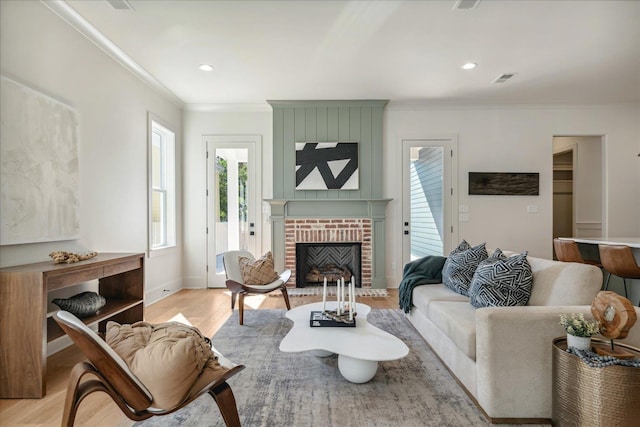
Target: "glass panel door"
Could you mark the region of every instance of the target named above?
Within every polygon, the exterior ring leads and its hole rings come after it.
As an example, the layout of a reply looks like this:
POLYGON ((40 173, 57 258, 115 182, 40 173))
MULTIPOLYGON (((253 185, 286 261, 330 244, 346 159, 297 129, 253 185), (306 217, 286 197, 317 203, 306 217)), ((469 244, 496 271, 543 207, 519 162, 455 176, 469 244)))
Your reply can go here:
POLYGON ((443 166, 443 147, 411 147, 410 152, 411 157, 409 164, 410 181, 409 214, 410 232, 409 236, 410 242, 410 259, 414 260, 429 255, 443 255, 443 182, 442 178, 443 166))
POLYGON ((255 173, 254 169, 255 157, 255 147, 253 143, 245 141, 232 141, 230 142, 218 142, 208 144, 207 172, 208 178, 207 198, 208 214, 207 234, 208 238, 208 287, 225 287, 224 282, 226 278, 222 258, 223 253, 230 250, 246 250, 257 256, 256 237, 258 230, 256 215, 255 173))
POLYGON ((451 140, 403 140, 403 222, 402 226, 403 238, 403 264, 429 255, 446 255, 450 250, 454 229, 451 219, 453 186, 451 160, 453 144, 451 140))

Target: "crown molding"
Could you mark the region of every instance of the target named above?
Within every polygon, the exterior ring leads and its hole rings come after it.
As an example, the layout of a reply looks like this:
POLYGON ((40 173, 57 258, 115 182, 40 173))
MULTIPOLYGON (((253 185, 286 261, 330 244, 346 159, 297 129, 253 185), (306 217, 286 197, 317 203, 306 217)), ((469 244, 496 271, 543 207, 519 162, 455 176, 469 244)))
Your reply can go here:
POLYGON ((559 109, 563 110, 570 109, 617 109, 640 108, 640 102, 600 103, 589 104, 569 103, 487 103, 442 102, 423 100, 417 100, 415 101, 390 101, 387 105, 387 111, 403 111, 450 110, 503 110, 507 109, 512 110, 559 109))
POLYGON ((308 108, 325 107, 329 108, 336 107, 362 107, 383 108, 390 101, 386 99, 359 99, 353 100, 346 99, 348 100, 267 100, 266 102, 275 108, 308 108))
POLYGON ((264 102, 265 103, 195 103, 185 104, 184 111, 197 112, 271 112, 272 109, 268 103, 264 102))
POLYGON ((51 10, 63 20, 92 42, 126 69, 178 107, 184 108, 184 102, 141 66, 122 50, 67 3, 63 0, 41 0, 41 3, 51 10))

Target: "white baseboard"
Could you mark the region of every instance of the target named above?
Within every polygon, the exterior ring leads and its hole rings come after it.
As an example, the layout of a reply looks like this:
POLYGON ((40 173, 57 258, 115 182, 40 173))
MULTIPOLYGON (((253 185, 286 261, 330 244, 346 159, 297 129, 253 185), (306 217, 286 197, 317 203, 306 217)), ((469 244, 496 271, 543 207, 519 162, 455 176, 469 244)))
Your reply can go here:
POLYGON ((204 278, 200 276, 190 276, 188 277, 184 277, 182 281, 183 285, 183 288, 194 289, 204 289, 207 287, 206 282, 206 278, 204 278))
POLYGON ((163 299, 172 294, 183 288, 181 280, 175 280, 161 285, 152 290, 146 290, 144 300, 145 302, 145 306, 148 306, 163 299))

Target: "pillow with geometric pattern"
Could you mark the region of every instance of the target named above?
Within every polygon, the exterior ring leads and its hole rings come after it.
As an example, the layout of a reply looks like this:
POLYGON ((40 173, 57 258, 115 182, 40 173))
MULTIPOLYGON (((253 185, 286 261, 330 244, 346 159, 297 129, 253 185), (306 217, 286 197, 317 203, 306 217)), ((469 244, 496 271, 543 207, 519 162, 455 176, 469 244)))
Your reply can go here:
POLYGON ((468 296, 469 287, 475 271, 480 262, 486 259, 488 256, 485 246, 486 242, 472 248, 464 239, 449 255, 446 260, 442 272, 443 284, 457 293, 468 296))
POLYGON ((239 257, 239 264, 242 271, 243 279, 243 283, 246 285, 265 285, 271 283, 280 277, 274 269, 274 263, 271 251, 269 251, 262 257, 258 259, 252 260, 246 257, 239 257))
POLYGON ((531 294, 533 279, 531 267, 527 259, 527 251, 520 254, 504 258, 492 257, 480 263, 475 272, 469 290, 470 303, 475 307, 514 306, 523 306, 527 304, 531 294))

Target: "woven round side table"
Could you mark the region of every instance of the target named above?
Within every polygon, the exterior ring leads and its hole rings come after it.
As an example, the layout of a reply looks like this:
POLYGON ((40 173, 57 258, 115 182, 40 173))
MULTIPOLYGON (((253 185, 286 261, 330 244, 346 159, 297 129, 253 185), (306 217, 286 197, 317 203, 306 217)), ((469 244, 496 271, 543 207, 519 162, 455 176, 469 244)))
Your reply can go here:
MULTIPOLYGON (((553 385, 552 396, 553 402, 552 417, 553 425, 560 427, 571 426, 590 427, 637 426, 640 422, 640 368, 629 367, 616 365, 598 368, 592 368, 577 356, 566 352, 566 338, 561 337, 553 340, 553 385)), ((633 354, 635 358, 640 358, 640 349, 622 344, 616 344, 633 354)))

